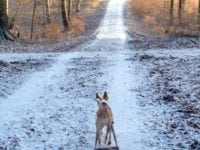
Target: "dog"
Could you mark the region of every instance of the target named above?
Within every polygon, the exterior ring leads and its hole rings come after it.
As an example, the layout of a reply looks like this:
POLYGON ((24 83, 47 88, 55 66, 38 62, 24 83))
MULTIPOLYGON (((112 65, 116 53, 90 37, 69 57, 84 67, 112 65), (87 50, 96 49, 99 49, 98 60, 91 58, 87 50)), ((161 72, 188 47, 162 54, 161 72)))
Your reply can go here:
POLYGON ((113 120, 113 116, 112 111, 108 104, 108 99, 109 99, 107 91, 106 93, 105 91, 103 97, 101 97, 97 92, 96 95, 96 99, 98 107, 98 110, 96 116, 96 136, 95 147, 96 147, 98 141, 99 145, 101 144, 102 129, 105 127, 107 127, 107 130, 104 142, 105 144, 110 145, 111 143, 111 136, 113 120))

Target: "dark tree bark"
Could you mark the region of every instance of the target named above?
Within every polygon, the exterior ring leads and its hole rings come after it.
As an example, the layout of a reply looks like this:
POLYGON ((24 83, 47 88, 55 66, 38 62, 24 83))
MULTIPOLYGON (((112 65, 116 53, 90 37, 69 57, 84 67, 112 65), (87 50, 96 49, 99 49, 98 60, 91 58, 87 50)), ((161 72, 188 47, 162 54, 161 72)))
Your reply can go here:
POLYGON ((66 0, 61 0, 61 11, 63 23, 64 29, 66 31, 68 31, 70 27, 69 26, 69 21, 67 13, 68 12, 66 8, 66 0))
POLYGON ((0 41, 3 40, 14 40, 14 38, 9 32, 8 17, 8 0, 0 0, 0 41))
POLYGON ((182 22, 182 16, 183 8, 184 0, 179 0, 178 14, 178 18, 180 25, 182 22))
POLYGON ((3 20, 5 24, 8 24, 8 0, 1 0, 0 3, 0 15, 2 16, 0 16, 2 20, 3 20))
POLYGON ((33 10, 31 24, 31 32, 30 39, 34 38, 33 37, 34 23, 35 16, 37 4, 36 0, 34 0, 33 10))
POLYGON ((76 7, 76 11, 77 13, 80 12, 80 8, 81 0, 77 0, 76 7))
POLYGON ((174 24, 173 23, 174 15, 173 16, 174 12, 174 0, 170 0, 170 25, 174 24))
POLYGON ((68 17, 70 20, 71 13, 72 1, 73 0, 68 0, 68 17))
POLYGON ((199 0, 198 11, 199 15, 200 13, 200 0, 199 0))
POLYGON ((198 11, 198 18, 199 30, 200 32, 200 0, 199 0, 198 11))

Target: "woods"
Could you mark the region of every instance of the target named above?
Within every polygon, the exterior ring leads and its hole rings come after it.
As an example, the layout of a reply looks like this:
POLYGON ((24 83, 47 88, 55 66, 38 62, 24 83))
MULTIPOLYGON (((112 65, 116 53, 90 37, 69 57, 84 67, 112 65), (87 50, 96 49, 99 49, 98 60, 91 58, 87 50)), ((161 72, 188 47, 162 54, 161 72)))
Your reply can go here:
POLYGON ((155 33, 159 33, 172 35, 179 36, 199 36, 200 30, 199 32, 200 25, 199 21, 200 11, 200 1, 198 0, 152 0, 147 2, 136 0, 130 0, 130 4, 131 9, 142 17, 145 24, 150 26, 155 33))
POLYGON ((87 22, 87 17, 91 14, 98 8, 99 4, 105 0, 96 0, 92 1, 88 0, 84 1, 78 0, 22 0, 2 0, 0 3, 0 11, 1 23, 0 28, 1 36, 1 40, 14 40, 14 36, 24 40, 41 41, 57 41, 66 39, 70 39, 76 36, 83 34, 85 30, 85 25, 87 22))
MULTIPOLYGON (((95 1, 87 0, 84 1, 80 0, 2 0, 0 3, 0 14, 1 20, 0 24, 1 40, 14 40, 16 37, 24 40, 41 41, 57 41, 67 39, 71 39, 82 34, 86 31, 87 17, 96 10, 101 2, 106 0, 93 0, 95 1)), ((135 12, 141 16, 145 24, 151 28, 156 34, 166 34, 174 36, 199 36, 200 24, 200 0, 152 0, 148 1, 132 0, 128 0, 132 11, 135 12)))

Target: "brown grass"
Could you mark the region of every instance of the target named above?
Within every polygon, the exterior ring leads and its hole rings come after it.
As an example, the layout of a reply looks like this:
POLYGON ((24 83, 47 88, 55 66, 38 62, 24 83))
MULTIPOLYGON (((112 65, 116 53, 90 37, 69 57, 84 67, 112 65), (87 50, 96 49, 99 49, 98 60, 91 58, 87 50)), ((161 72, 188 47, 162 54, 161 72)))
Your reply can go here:
POLYGON ((73 38, 79 36, 85 32, 85 25, 84 20, 79 17, 75 16, 73 16, 72 18, 71 16, 70 23, 71 28, 70 31, 68 33, 68 37, 73 38))
POLYGON ((54 23, 51 24, 46 26, 46 29, 45 27, 43 33, 45 34, 44 39, 47 39, 51 41, 59 41, 60 35, 61 35, 61 31, 60 27, 56 24, 52 24, 54 23))
POLYGON ((178 10, 178 4, 179 0, 174 0, 174 7, 173 20, 171 24, 170 21, 170 0, 150 0, 146 1, 138 0, 130 0, 130 10, 134 11, 135 12, 143 18, 143 20, 148 27, 152 29, 155 33, 163 33, 171 35, 181 35, 179 36, 186 35, 198 35, 199 33, 200 23, 198 23, 198 0, 193 0, 187 1, 183 4, 182 13, 182 17, 183 18, 179 19, 178 10))

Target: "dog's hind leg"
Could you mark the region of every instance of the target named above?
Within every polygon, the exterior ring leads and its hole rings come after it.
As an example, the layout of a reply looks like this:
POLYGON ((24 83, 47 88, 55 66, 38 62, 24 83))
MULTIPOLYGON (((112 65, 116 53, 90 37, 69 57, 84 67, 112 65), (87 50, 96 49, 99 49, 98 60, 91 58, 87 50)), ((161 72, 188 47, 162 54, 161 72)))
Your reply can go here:
POLYGON ((98 132, 96 132, 96 136, 95 143, 95 150, 97 146, 98 136, 98 132))
POLYGON ((109 135, 108 140, 108 145, 111 145, 111 128, 109 126, 107 129, 108 137, 109 135))
POLYGON ((104 144, 108 143, 107 142, 108 135, 109 131, 108 133, 108 126, 107 128, 106 135, 104 140, 104 144))
POLYGON ((99 131, 97 132, 96 133, 95 145, 95 149, 97 147, 97 143, 98 143, 100 147, 101 141, 101 132, 99 131))
POLYGON ((100 146, 101 142, 101 131, 98 131, 97 134, 97 140, 99 143, 100 146))

